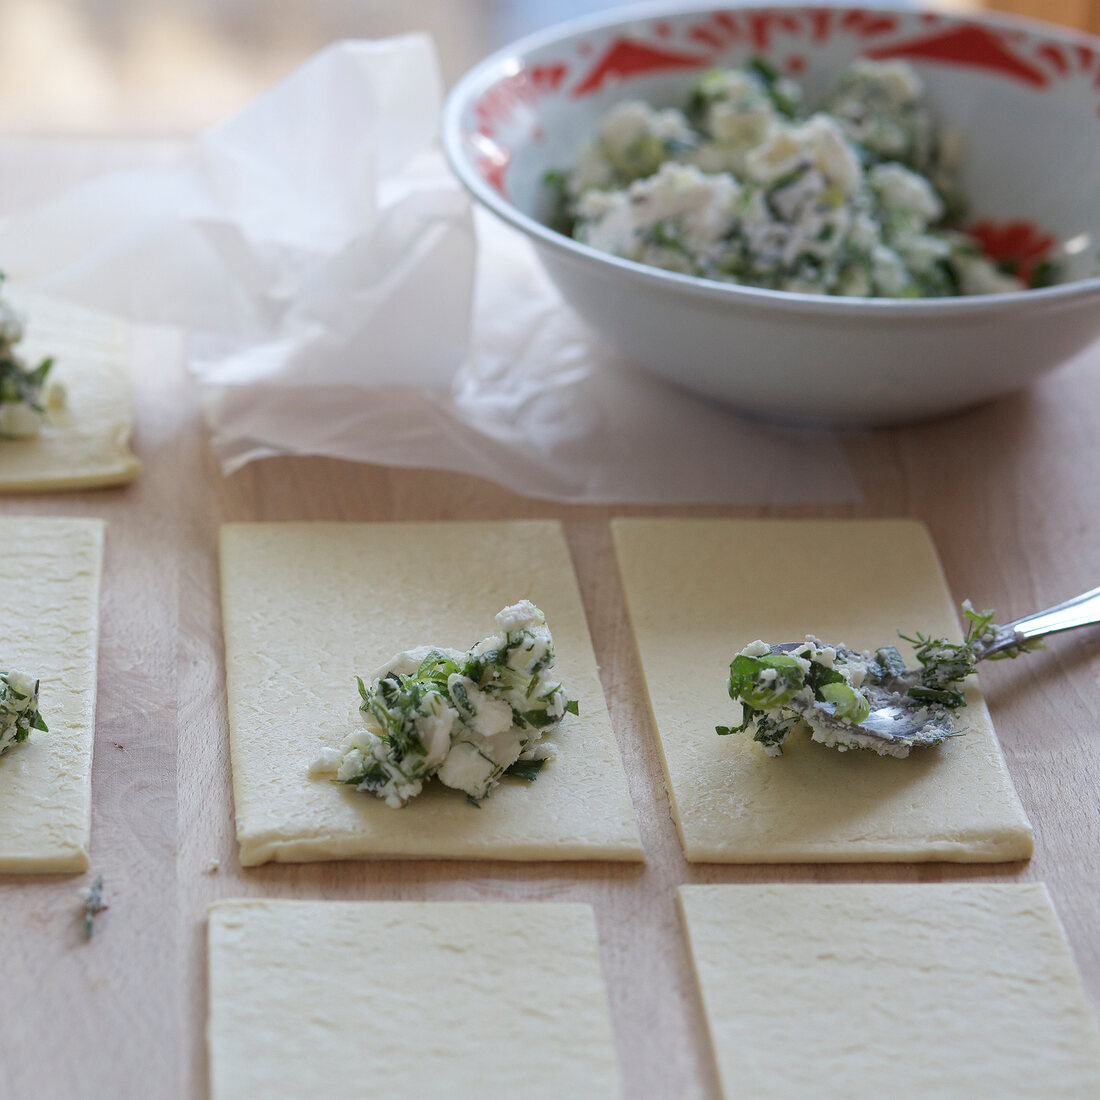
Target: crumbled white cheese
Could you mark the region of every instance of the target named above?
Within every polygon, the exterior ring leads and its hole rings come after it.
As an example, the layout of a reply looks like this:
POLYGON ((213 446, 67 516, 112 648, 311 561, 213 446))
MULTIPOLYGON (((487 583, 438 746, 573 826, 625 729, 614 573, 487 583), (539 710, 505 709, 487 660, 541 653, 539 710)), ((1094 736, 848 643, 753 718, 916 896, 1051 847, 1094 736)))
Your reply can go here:
POLYGON ((816 168, 830 185, 838 187, 846 195, 854 192, 862 181, 863 174, 856 152, 848 142, 836 121, 824 114, 818 113, 802 124, 774 128, 766 141, 747 156, 746 167, 750 177, 762 183, 773 183, 778 179, 807 166, 816 168))
POLYGON ((908 271, 900 256, 893 250, 884 245, 878 244, 871 251, 871 261, 874 283, 885 296, 900 296, 909 284, 910 280, 908 271))
POLYGON ((580 216, 587 221, 583 240, 593 247, 643 262, 685 271, 692 269, 693 256, 706 256, 715 252, 733 223, 740 188, 729 174, 708 175, 691 165, 670 163, 663 164, 654 175, 634 183, 624 191, 591 191, 582 196, 578 205, 580 216))
MULTIPOLYGON (((715 140, 713 147, 728 154, 747 150, 754 147, 766 138, 779 119, 775 111, 766 99, 761 98, 747 105, 729 102, 718 102, 711 107, 708 114, 708 127, 715 140)), ((738 158, 743 166, 743 157, 738 158)))
POLYGON ((908 63, 898 60, 881 61, 858 59, 850 65, 848 72, 856 86, 862 85, 865 95, 868 89, 873 89, 876 95, 896 107, 917 103, 924 93, 923 83, 917 71, 908 63))
POLYGON ((479 797, 479 792, 487 791, 497 770, 497 764, 483 755, 472 742, 458 742, 452 748, 449 754, 436 773, 439 779, 447 786, 470 793, 474 797, 479 797))
POLYGON ((652 136, 664 141, 679 140, 691 141, 691 133, 684 115, 677 109, 657 110, 640 101, 627 101, 614 108, 606 115, 599 132, 600 138, 608 149, 623 156, 636 141, 652 136))
POLYGON ((891 162, 874 166, 867 174, 867 182, 878 198, 884 210, 891 213, 900 211, 910 213, 927 224, 937 220, 944 215, 944 205, 927 179, 897 163, 891 162))
POLYGON ((343 759, 343 753, 335 747, 325 746, 311 763, 308 770, 313 774, 334 772, 339 769, 343 759))
POLYGON ((641 101, 629 100, 615 105, 601 120, 596 139, 583 148, 567 180, 567 190, 575 197, 594 187, 614 187, 651 174, 666 160, 675 154, 686 150, 695 140, 686 118, 681 111, 673 109, 658 110, 641 101))
POLYGON ((1003 273, 985 257, 973 256, 964 259, 961 266, 962 270, 961 281, 963 294, 978 295, 1013 292, 1022 289, 1022 283, 1017 278, 1003 273))

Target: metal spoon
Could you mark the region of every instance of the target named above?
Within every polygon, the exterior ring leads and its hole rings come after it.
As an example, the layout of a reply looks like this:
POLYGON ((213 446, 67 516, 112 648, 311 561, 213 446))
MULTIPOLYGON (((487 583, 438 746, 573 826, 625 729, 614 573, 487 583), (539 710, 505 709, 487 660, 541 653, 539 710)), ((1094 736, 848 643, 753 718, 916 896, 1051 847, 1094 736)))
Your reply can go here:
MULTIPOLYGON (((870 688, 872 711, 859 725, 834 718, 837 704, 815 700, 806 706, 793 706, 815 730, 815 740, 826 740, 831 732, 848 744, 865 739, 871 742, 864 746, 889 755, 907 755, 909 748, 934 744, 957 735, 950 711, 942 707, 930 706, 908 698, 902 692, 870 688)), ((994 628, 995 635, 986 642, 975 644, 975 659, 982 660, 1019 649, 1044 637, 1070 629, 1100 623, 1100 588, 1096 588, 1057 605, 994 628)), ((782 643, 771 647, 772 652, 792 652, 805 643, 782 643)))

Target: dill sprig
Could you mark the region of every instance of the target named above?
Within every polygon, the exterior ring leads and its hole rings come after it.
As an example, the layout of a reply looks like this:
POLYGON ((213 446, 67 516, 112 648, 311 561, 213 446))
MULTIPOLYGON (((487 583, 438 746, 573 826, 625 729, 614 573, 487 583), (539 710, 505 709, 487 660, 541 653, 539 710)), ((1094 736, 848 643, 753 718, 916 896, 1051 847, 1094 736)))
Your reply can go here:
POLYGON ((84 903, 83 926, 86 939, 91 939, 94 934, 96 916, 110 907, 103 901, 103 877, 100 873, 95 879, 91 886, 83 889, 80 893, 84 903))

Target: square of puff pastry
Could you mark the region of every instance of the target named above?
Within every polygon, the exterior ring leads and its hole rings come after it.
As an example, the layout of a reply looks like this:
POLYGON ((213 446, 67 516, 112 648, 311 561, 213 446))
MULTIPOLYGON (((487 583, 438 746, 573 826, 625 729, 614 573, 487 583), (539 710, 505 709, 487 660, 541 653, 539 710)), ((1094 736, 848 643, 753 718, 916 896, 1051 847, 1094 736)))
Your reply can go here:
POLYGON ((12 294, 12 302, 27 318, 27 337, 17 350, 31 365, 51 356, 55 362, 47 380, 64 391, 64 403, 49 408, 40 435, 25 439, 0 438, 0 493, 22 493, 104 487, 128 482, 138 475, 142 467, 129 448, 133 422, 129 372, 130 345, 128 327, 119 320, 66 303, 30 294, 12 294))
POLYGON ((823 1100, 865 1097, 1028 1100, 1035 1097, 1075 1098, 1100 1095, 1100 1037, 1045 885, 1032 883, 875 884, 686 886, 678 894, 724 1094, 782 1100, 812 1096, 823 1100))
POLYGON ((8 516, 0 518, 0 542, 4 547, 4 567, 0 572, 0 667, 39 677, 39 710, 50 731, 32 730, 27 740, 0 754, 0 872, 76 872, 88 868, 91 818, 91 776, 96 703, 100 589, 105 525, 99 520, 8 516))
POLYGON ((246 900, 218 902, 210 908, 208 935, 210 992, 208 1035, 212 1100, 391 1097, 455 1100, 508 1097, 512 1100, 615 1097, 620 1092, 592 907, 563 903, 371 902, 246 900))
POLYGON ((912 660, 897 630, 960 638, 957 614, 928 534, 921 524, 906 520, 837 521, 700 519, 626 519, 612 523, 617 554, 665 769, 671 804, 688 860, 724 862, 942 861, 987 862, 1027 859, 1032 853, 1032 831, 1012 783, 986 707, 976 683, 967 687, 968 706, 957 714, 965 735, 899 759, 865 751, 837 751, 796 732, 786 739, 781 757, 771 757, 747 734, 717 735, 714 727, 739 725, 742 706, 728 698, 729 662, 748 643, 801 641, 807 633, 859 650, 894 643, 912 660))
POLYGON ((230 738, 237 833, 242 864, 377 857, 537 860, 641 860, 643 854, 624 772, 605 704, 580 596, 561 526, 551 521, 355 524, 347 523, 235 524, 221 529, 221 570, 230 738), (324 747, 339 747, 346 734, 361 725, 356 675, 366 678, 397 653, 425 644, 463 650, 496 631, 494 615, 524 597, 542 608, 555 641, 555 673, 580 708, 546 738, 557 751, 534 782, 505 779, 476 809, 458 792, 430 779, 421 794, 399 809, 326 775, 309 775, 309 765, 324 747))

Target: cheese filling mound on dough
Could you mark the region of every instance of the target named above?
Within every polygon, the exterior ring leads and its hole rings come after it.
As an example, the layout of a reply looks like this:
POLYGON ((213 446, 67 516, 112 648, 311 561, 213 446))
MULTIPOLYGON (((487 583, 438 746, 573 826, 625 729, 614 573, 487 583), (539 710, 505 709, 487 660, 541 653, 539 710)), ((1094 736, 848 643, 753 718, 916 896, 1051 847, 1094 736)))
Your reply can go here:
POLYGON ((47 385, 47 378, 54 360, 47 358, 34 367, 28 367, 14 349, 24 336, 24 323, 22 317, 6 302, 0 301, 0 438, 30 438, 38 435, 44 422, 47 406, 63 402, 63 392, 59 387, 47 385))
POLYGON ((577 714, 577 707, 553 676, 554 644, 542 612, 527 599, 504 609, 494 617, 499 631, 465 652, 425 646, 398 654, 376 672, 369 687, 358 679, 365 728, 348 735, 340 749, 326 749, 311 766, 312 773, 336 772, 337 780, 385 799, 389 806, 399 808, 422 791, 424 782, 436 775, 445 785, 463 791, 475 803, 486 797, 506 773, 532 780, 553 750, 540 739, 557 728, 566 713, 577 714))
MULTIPOLYGON (((569 171, 547 174, 561 201, 556 225, 578 240, 600 251, 671 271, 719 281, 792 292, 865 297, 937 297, 1018 291, 1026 285, 983 255, 977 239, 957 229, 965 206, 958 183, 959 143, 953 133, 938 133, 918 73, 905 62, 860 60, 845 70, 815 112, 805 110, 801 88, 760 58, 744 69, 715 69, 699 78, 685 107, 658 109, 637 99, 618 103, 607 113, 569 171)), ((1033 273, 1032 286, 1054 280, 1049 263, 1033 273)))
POLYGON ((48 733, 48 728, 38 711, 38 698, 39 681, 34 677, 22 672, 14 671, 0 674, 0 755, 9 748, 26 740, 33 728, 48 733))

